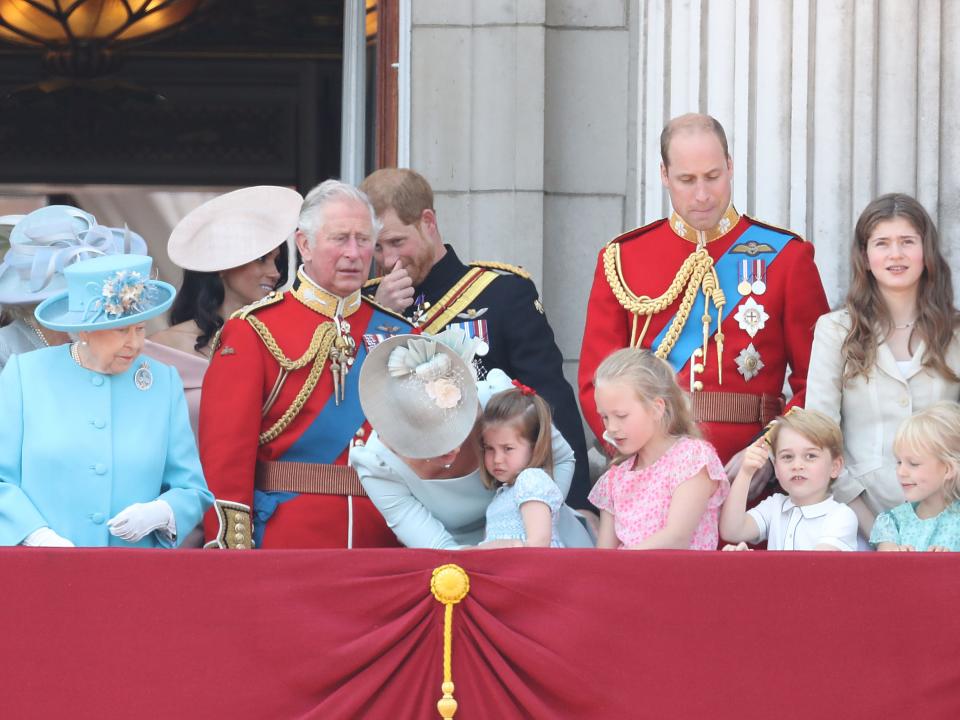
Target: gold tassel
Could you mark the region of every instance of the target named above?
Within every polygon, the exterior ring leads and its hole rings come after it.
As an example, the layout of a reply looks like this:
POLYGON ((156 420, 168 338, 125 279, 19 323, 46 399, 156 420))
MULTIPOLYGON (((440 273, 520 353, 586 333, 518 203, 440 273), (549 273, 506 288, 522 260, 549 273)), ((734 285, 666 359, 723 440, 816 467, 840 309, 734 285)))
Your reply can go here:
POLYGON ((718 383, 718 385, 722 385, 722 359, 723 353, 724 335, 721 329, 720 324, 722 320, 722 305, 717 307, 718 319, 718 329, 714 336, 717 350, 718 383))
POLYGON ((711 273, 713 280, 712 300, 717 310, 717 320, 718 326, 714 337, 717 351, 718 385, 722 385, 722 360, 724 340, 724 334, 722 331, 722 312, 726 302, 723 290, 720 285, 718 276, 715 268, 711 268, 711 273))
POLYGON ((459 706, 453 696, 454 686, 452 679, 452 628, 453 606, 463 600, 469 592, 469 575, 457 564, 447 564, 436 568, 432 574, 430 588, 436 600, 444 604, 443 669, 442 697, 436 704, 442 720, 451 720, 459 706))

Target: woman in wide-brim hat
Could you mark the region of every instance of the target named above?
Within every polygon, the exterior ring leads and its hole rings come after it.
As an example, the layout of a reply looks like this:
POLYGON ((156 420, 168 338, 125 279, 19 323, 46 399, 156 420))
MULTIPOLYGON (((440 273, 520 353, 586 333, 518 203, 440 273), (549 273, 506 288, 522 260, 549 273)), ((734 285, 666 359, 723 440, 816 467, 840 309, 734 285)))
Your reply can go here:
POLYGON ((78 262, 63 270, 68 289, 46 299, 35 310, 36 319, 43 327, 72 334, 76 342, 12 356, 0 378, 0 545, 176 547, 199 522, 214 500, 204 480, 179 377, 174 369, 141 356, 146 321, 168 309, 176 292, 170 284, 150 279, 152 259, 138 255, 111 255, 78 262))
POLYGON ((257 186, 237 190, 212 199, 190 212, 174 227, 168 242, 168 256, 184 270, 183 281, 169 314, 170 327, 150 336, 145 346, 145 354, 178 368, 184 385, 193 428, 197 431, 202 381, 209 363, 212 342, 225 320, 242 307, 262 299, 286 283, 288 255, 286 241, 296 229, 303 198, 295 190, 274 186, 257 186))
POLYGON ((72 206, 54 205, 44 207, 25 215, 11 215, 0 217, 0 233, 8 235, 9 247, 0 263, 0 306, 10 321, 0 328, 0 370, 11 355, 66 343, 71 340, 66 333, 41 326, 34 320, 34 310, 41 301, 66 289, 63 269, 73 263, 98 256, 125 253, 144 254, 147 246, 142 237, 127 229, 111 228, 99 225, 93 215, 72 206))
MULTIPOLYGON (((480 408, 497 392, 513 388, 512 381, 500 370, 492 370, 483 381, 477 381, 472 362, 477 349, 483 352, 483 344, 460 329, 449 329, 435 336, 401 335, 380 342, 363 362, 359 382, 359 394, 364 413, 374 430, 366 444, 351 448, 350 463, 357 471, 364 488, 402 544, 408 547, 453 549, 476 545, 483 539, 486 510, 495 493, 481 480, 477 421, 480 408)), ((575 462, 573 451, 555 427, 552 434, 555 480, 565 497, 572 481, 575 462)), ((592 547, 590 535, 573 510, 563 504, 557 526, 565 547, 592 547)))

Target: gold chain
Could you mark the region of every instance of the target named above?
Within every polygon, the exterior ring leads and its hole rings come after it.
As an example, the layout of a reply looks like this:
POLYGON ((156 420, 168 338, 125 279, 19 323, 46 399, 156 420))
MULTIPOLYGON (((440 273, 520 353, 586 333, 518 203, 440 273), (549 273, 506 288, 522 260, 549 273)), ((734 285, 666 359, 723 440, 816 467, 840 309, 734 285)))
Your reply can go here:
MULTIPOLYGON (((712 259, 705 248, 699 248, 688 256, 684 261, 672 282, 665 292, 656 298, 635 295, 628 289, 622 273, 619 242, 608 245, 604 253, 604 268, 607 281, 618 302, 629 312, 635 315, 645 315, 649 317, 664 310, 672 304, 684 290, 684 296, 680 306, 663 340, 654 353, 664 360, 669 354, 677 340, 685 324, 704 277, 713 267, 712 259)), ((640 346, 647 326, 635 345, 640 346)))
POLYGON ((284 413, 270 428, 259 435, 259 444, 263 445, 278 437, 300 413, 319 380, 326 361, 337 334, 335 325, 331 322, 324 322, 316 328, 308 348, 302 356, 295 360, 286 357, 267 327, 253 315, 244 318, 250 323, 282 370, 291 371, 301 369, 312 361, 313 365, 303 385, 291 404, 284 413))

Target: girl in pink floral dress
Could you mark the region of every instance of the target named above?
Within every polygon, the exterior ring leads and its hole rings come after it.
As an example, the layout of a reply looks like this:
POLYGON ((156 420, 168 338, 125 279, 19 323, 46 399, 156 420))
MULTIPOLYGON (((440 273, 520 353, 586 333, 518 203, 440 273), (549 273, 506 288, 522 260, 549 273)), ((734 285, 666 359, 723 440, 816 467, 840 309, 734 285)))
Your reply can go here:
POLYGON ((604 439, 618 450, 610 468, 599 480, 588 497, 602 512, 597 546, 604 548, 717 550, 719 508, 729 492, 729 481, 713 446, 701 439, 670 365, 646 350, 628 348, 614 353, 601 363, 595 374, 595 400, 605 428, 604 439))

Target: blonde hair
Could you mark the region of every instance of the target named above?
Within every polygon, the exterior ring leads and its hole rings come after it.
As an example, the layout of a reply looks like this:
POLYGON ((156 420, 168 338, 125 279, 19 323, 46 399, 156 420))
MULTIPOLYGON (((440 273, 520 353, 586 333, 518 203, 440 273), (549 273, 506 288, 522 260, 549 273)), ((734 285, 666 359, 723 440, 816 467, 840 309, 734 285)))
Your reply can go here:
MULTIPOLYGON (((816 446, 828 452, 833 460, 843 457, 843 439, 842 432, 838 424, 828 416, 818 411, 796 407, 784 415, 776 418, 767 434, 767 439, 775 459, 780 435, 783 429, 790 429, 816 446)), ((832 487, 837 478, 831 476, 828 488, 832 487)))
POLYGON ((480 445, 480 459, 479 468, 482 482, 489 489, 496 488, 500 483, 490 475, 483 461, 482 434, 485 429, 497 425, 505 425, 511 427, 524 439, 531 443, 532 447, 531 459, 527 467, 541 468, 552 476, 553 472, 552 439, 552 418, 550 408, 546 401, 537 394, 525 394, 519 389, 508 389, 492 396, 484 409, 479 421, 478 441, 480 445))
POLYGON ((676 381, 674 370, 669 364, 646 349, 626 348, 614 352, 601 362, 595 373, 594 380, 595 387, 607 382, 621 382, 631 387, 643 403, 649 406, 658 398, 664 402, 664 411, 661 422, 664 433, 673 436, 700 437, 700 432, 693 420, 688 400, 676 381))
POLYGON ((783 429, 790 429, 807 439, 816 446, 829 452, 832 458, 843 457, 843 441, 842 432, 838 424, 828 416, 818 411, 800 408, 794 408, 787 414, 776 419, 769 433, 768 438, 772 449, 776 454, 779 435, 783 429))
POLYGON ((930 455, 946 465, 950 471, 943 491, 949 503, 960 500, 960 405, 954 402, 943 401, 937 403, 905 420, 899 428, 895 436, 893 448, 898 456, 901 450, 909 449, 919 453, 930 455))

